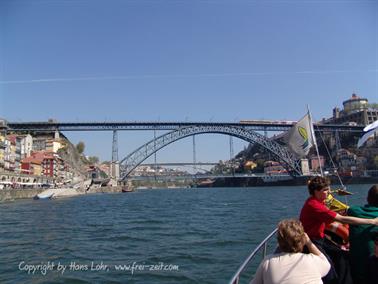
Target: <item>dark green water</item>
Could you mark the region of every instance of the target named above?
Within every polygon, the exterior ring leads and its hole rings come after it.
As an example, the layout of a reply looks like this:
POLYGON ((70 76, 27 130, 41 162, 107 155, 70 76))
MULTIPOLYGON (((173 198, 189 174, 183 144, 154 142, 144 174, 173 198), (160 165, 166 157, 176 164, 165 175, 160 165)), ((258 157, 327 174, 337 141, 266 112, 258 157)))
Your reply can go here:
MULTIPOLYGON (((133 193, 88 195, 75 198, 41 201, 26 200, 0 204, 0 283, 227 283, 239 266, 252 250, 275 226, 279 220, 289 217, 297 217, 302 204, 308 195, 305 187, 266 187, 262 188, 233 188, 141 190, 133 193), (46 271, 34 265, 47 265, 50 261, 50 265, 46 271), (27 271, 28 267, 37 269, 34 274, 27 271), (125 271, 117 270, 122 264, 125 271)), ((369 185, 349 186, 355 194, 349 198, 349 204, 364 204, 369 185)))

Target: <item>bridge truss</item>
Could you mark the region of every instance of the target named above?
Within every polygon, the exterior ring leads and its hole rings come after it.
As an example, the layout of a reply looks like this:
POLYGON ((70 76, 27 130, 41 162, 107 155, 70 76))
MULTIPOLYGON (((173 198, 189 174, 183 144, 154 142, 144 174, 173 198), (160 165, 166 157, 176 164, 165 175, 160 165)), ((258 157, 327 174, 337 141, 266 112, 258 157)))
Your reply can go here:
MULTIPOLYGON (((34 131, 43 132, 66 131, 103 131, 126 130, 175 130, 186 127, 199 126, 226 126, 243 128, 256 131, 284 131, 288 130, 293 126, 293 122, 276 122, 272 121, 271 123, 263 122, 256 122, 244 123, 240 122, 236 123, 218 122, 7 122, 3 127, 0 120, 0 130, 2 127, 8 131, 23 131, 27 132, 34 131)), ((360 125, 356 126, 346 125, 314 124, 315 131, 328 131, 332 132, 336 131, 343 132, 353 132, 362 133, 364 126, 360 125)))
MULTIPOLYGON (((258 143, 276 156, 293 176, 301 173, 299 162, 286 148, 273 141, 272 141, 254 131, 285 131, 290 129, 295 122, 291 121, 244 121, 232 123, 222 122, 129 122, 59 122, 55 121, 41 122, 8 122, 0 119, 0 131, 6 132, 44 132, 67 131, 111 131, 115 134, 117 130, 169 130, 170 132, 150 141, 140 147, 121 161, 121 176, 124 180, 130 173, 135 168, 148 157, 169 144, 180 139, 198 134, 209 133, 218 133, 237 137, 251 143, 258 143)), ((364 125, 335 125, 318 123, 314 124, 315 132, 328 132, 337 134, 343 132, 362 133, 364 125)), ((113 152, 112 161, 115 163, 117 151, 116 148, 117 144, 115 135, 113 135, 113 152)))
POLYGON ((235 126, 221 125, 199 125, 197 126, 191 126, 180 128, 162 135, 148 142, 140 147, 120 161, 120 174, 121 180, 125 180, 135 168, 139 165, 146 159, 164 147, 180 139, 198 134, 215 133, 228 135, 236 137, 251 143, 257 143, 271 152, 287 169, 292 175, 301 175, 300 161, 286 148, 262 135, 254 131, 235 126))

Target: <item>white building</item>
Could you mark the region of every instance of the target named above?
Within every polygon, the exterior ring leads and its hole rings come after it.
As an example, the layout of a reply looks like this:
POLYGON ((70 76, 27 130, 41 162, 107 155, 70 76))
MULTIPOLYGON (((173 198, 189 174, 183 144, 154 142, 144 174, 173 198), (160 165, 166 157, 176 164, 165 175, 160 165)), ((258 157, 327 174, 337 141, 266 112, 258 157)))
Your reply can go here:
POLYGON ((31 135, 29 134, 26 135, 21 137, 21 158, 24 158, 30 156, 32 150, 33 144, 33 139, 31 135))

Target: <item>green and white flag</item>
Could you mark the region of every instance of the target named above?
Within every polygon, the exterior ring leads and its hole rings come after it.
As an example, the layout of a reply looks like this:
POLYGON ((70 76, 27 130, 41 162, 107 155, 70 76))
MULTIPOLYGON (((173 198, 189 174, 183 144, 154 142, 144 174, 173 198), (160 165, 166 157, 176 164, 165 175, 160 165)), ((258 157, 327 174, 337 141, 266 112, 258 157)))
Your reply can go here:
POLYGON ((365 133, 358 141, 357 148, 359 148, 370 138, 377 137, 378 135, 378 121, 376 121, 368 125, 363 129, 365 132, 365 133))
POLYGON ((302 157, 306 156, 309 152, 311 147, 316 143, 313 138, 314 137, 313 133, 314 133, 313 127, 310 116, 311 115, 307 114, 300 120, 289 130, 286 141, 288 146, 290 150, 297 154, 298 156, 302 157))

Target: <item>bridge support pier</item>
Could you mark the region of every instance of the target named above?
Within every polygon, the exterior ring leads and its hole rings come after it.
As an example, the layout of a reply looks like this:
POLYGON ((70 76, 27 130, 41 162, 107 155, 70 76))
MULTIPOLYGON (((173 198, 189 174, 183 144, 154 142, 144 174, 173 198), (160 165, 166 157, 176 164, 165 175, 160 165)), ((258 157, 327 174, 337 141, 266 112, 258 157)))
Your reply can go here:
POLYGON ((196 163, 196 146, 195 135, 192 136, 193 152, 193 162, 194 168, 193 166, 194 172, 195 174, 197 170, 196 163))
POLYGON ((112 162, 111 164, 110 171, 111 178, 116 180, 117 181, 119 180, 120 176, 120 168, 119 163, 117 160, 116 162, 112 162))
POLYGON ((113 130, 113 134, 112 151, 112 161, 110 169, 110 175, 113 180, 115 180, 115 182, 116 184, 120 177, 120 170, 118 158, 118 139, 117 130, 113 130))

